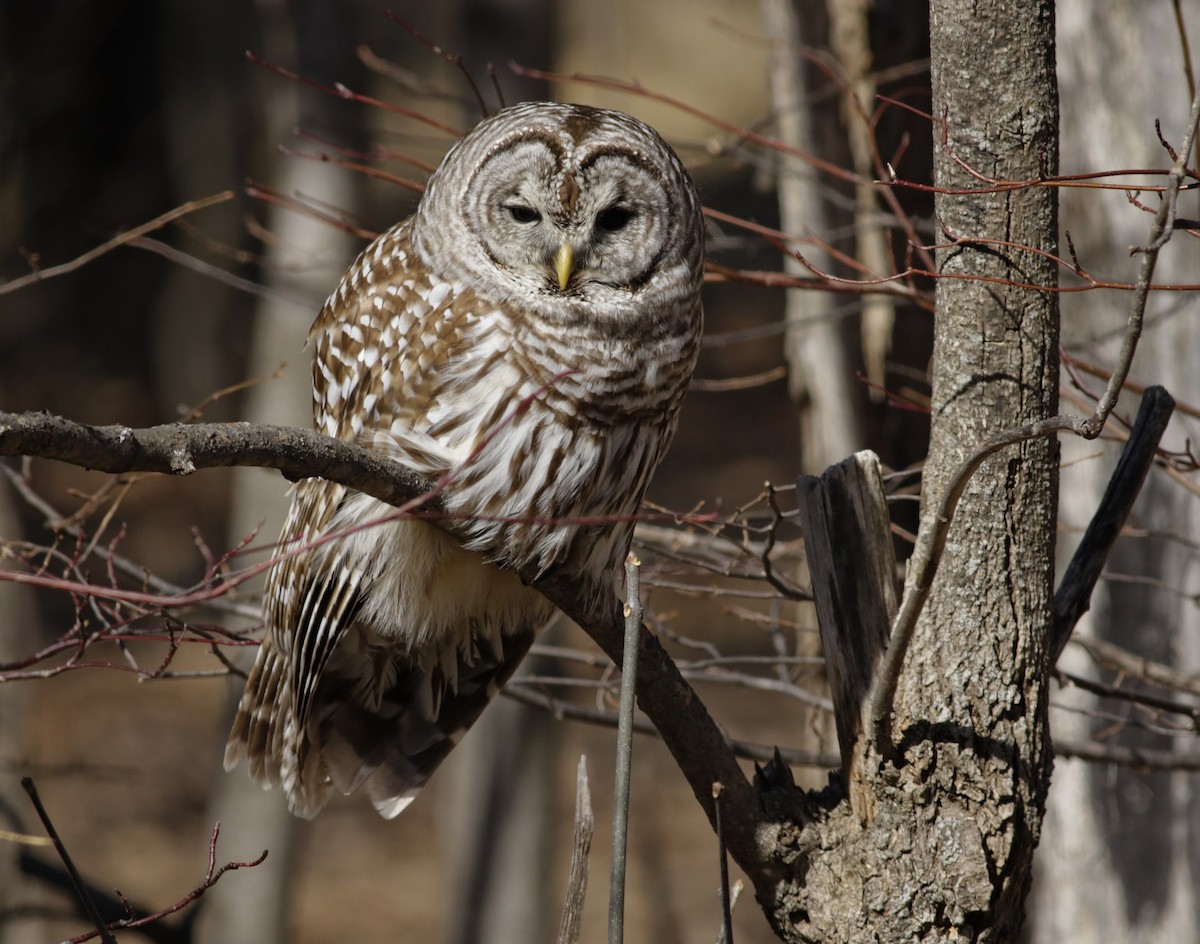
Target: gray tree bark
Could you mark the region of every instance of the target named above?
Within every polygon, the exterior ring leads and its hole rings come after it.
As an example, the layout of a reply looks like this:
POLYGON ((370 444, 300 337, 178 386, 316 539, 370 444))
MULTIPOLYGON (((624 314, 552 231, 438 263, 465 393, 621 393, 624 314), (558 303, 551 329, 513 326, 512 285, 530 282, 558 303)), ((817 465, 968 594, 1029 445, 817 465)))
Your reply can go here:
MULTIPOLYGON (((989 939, 1011 940, 1021 923, 1034 847, 1039 837, 1051 761, 1047 724, 1047 638, 1052 619, 1058 452, 1055 440, 1038 438, 986 461, 969 486, 948 539, 941 569, 916 635, 909 670, 900 681, 897 730, 928 739, 909 755, 912 781, 945 790, 937 806, 937 833, 953 827, 964 856, 975 859, 992 881, 977 902, 989 939)), ((983 436, 1055 414, 1058 395, 1058 296, 1019 288, 1009 282, 1055 286, 1058 273, 1046 258, 1014 248, 963 245, 939 251, 931 442, 923 480, 923 526, 953 471, 983 436), (961 279, 954 276, 992 277, 996 282, 961 279)), ((935 153, 935 183, 947 189, 980 186, 954 158, 990 178, 1021 180, 1058 172, 1058 120, 1053 2, 935 0, 930 9, 934 114, 947 122, 945 145, 935 153), (981 28, 987 27, 987 52, 980 55, 981 28)), ((1035 188, 991 194, 938 194, 935 211, 950 233, 1057 251, 1057 195, 1052 188, 1035 188)))
MULTIPOLYGON (((1034 440, 986 461, 967 488, 948 536, 945 552, 897 686, 891 736, 879 756, 866 753, 859 809, 844 801, 821 812, 803 811, 804 829, 797 835, 782 829, 775 836, 781 857, 791 852, 789 875, 764 903, 785 941, 1013 940, 1019 929, 1049 781, 1050 753, 1047 725, 1047 645, 1051 619, 1058 449, 1050 440, 1034 440)), ((1056 271, 1042 258, 1015 245, 1054 251, 1057 244, 1056 196, 1051 189, 1038 188, 1000 193, 939 193, 936 211, 957 237, 1008 241, 1006 247, 963 242, 939 253, 932 438, 923 484, 923 525, 927 528, 957 466, 990 434, 1052 415, 1057 405, 1057 297, 1012 284, 1055 285, 1056 271)), ((934 0, 931 11, 934 113, 946 121, 946 142, 936 158, 936 183, 943 188, 978 188, 954 156, 991 178, 1024 179, 1056 173, 1058 118, 1052 2, 934 0), (987 55, 980 55, 980 30, 987 28, 987 55)))

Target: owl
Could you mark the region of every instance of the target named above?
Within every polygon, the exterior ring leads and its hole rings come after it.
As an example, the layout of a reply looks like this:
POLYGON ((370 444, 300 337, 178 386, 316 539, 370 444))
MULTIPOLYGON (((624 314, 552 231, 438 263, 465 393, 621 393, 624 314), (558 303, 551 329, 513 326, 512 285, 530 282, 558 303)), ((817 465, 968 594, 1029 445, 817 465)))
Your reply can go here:
POLYGON ((268 574, 264 605, 266 634, 247 681, 226 750, 226 769, 246 760, 251 776, 266 785, 281 785, 293 813, 312 818, 334 791, 364 790, 385 818, 399 814, 515 670, 553 610, 517 573, 568 575, 594 603, 618 591, 635 519, 647 482, 672 438, 700 341, 703 232, 700 202, 687 169, 653 129, 626 114, 577 105, 526 102, 486 118, 452 148, 430 178, 416 213, 368 245, 324 305, 310 332, 315 426, 320 432, 376 449, 437 483, 443 508, 456 522, 456 536, 341 485, 310 478, 295 486, 277 561, 268 574))

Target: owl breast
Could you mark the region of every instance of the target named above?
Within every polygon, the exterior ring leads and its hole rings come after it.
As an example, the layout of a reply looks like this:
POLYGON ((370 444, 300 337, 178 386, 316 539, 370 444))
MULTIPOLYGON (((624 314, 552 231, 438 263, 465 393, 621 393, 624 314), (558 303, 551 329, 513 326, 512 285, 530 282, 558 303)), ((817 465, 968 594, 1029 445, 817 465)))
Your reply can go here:
MULTIPOLYGON (((454 338, 426 369, 436 370, 437 378, 418 385, 405 380, 415 358, 382 359, 378 369, 397 378, 397 393, 378 397, 379 420, 364 427, 366 444, 415 465, 431 477, 442 478, 443 501, 468 535, 466 546, 517 570, 567 564, 576 575, 597 566, 621 568, 617 546, 633 522, 615 520, 635 514, 647 481, 673 432, 698 345, 696 330, 649 340, 610 336, 597 329, 578 329, 564 338, 555 326, 510 305, 491 303, 480 293, 458 286, 446 296, 444 310, 429 312, 426 319, 456 326, 440 336, 454 338), (581 533, 600 533, 607 522, 615 538, 583 554, 572 548, 581 533)), ((685 321, 698 320, 698 307, 685 321)))

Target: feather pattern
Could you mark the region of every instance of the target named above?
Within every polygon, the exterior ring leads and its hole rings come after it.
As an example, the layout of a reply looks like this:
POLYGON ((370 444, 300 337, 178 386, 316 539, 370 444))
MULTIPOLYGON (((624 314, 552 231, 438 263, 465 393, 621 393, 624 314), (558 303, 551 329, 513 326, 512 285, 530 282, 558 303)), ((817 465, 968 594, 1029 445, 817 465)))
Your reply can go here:
POLYGON ((431 179, 416 215, 380 236, 361 254, 326 303, 312 327, 314 419, 318 431, 371 446, 441 484, 443 505, 466 532, 461 542, 429 522, 404 518, 370 497, 314 478, 295 485, 278 561, 268 576, 264 606, 267 631, 230 735, 225 766, 245 760, 254 779, 283 788, 294 813, 315 816, 332 791, 364 790, 384 816, 398 815, 514 671, 553 609, 515 575, 515 570, 562 571, 595 597, 615 591, 643 492, 673 433, 699 344, 702 232, 696 191, 678 159, 653 131, 626 115, 582 107, 536 103, 509 108, 482 123, 449 153, 431 179), (565 287, 555 267, 555 251, 565 242, 575 266, 565 287))

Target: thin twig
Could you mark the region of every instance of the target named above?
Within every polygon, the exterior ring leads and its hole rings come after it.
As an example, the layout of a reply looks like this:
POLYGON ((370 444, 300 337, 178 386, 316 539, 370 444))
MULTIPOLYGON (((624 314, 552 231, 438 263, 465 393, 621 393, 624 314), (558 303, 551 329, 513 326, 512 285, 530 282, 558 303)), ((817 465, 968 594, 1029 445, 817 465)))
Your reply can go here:
MULTIPOLYGON (((259 866, 267 857, 268 853, 265 849, 258 858, 247 861, 231 861, 217 868, 216 863, 216 849, 220 831, 219 821, 214 827, 209 841, 207 870, 203 882, 178 901, 152 914, 137 918, 132 915, 109 924, 108 928, 112 930, 120 930, 142 928, 184 909, 198 900, 228 872, 259 866)), ((83 944, 96 936, 95 932, 89 932, 69 939, 62 944, 83 944)), ((130 910, 126 902, 126 911, 130 910)))
POLYGON ((1200 672, 1187 672, 1133 653, 1118 645, 1099 639, 1083 636, 1072 636, 1072 642, 1084 650, 1092 661, 1099 667, 1116 671, 1127 677, 1132 677, 1159 688, 1200 696, 1200 672))
POLYGON ((1139 770, 1157 770, 1174 772, 1185 771, 1200 771, 1200 754, 1190 754, 1167 750, 1149 749, 1091 741, 1081 742, 1054 739, 1055 758, 1075 758, 1095 763, 1106 763, 1139 770))
POLYGON ((41 800, 33 780, 29 777, 23 777, 21 781, 22 787, 28 795, 44 827, 69 875, 78 897, 104 944, 116 944, 116 940, 109 932, 87 887, 62 842, 41 800))
POLYGON ((718 846, 718 854, 720 881, 720 892, 722 908, 722 932, 719 939, 726 944, 733 944, 732 923, 732 907, 730 891, 728 864, 721 821, 721 796, 724 786, 716 781, 713 785, 713 797, 715 817, 715 829, 718 846))
POLYGON ((1083 436, 1090 439, 1098 436, 1115 405, 1130 369, 1137 344, 1141 334, 1147 300, 1160 251, 1173 234, 1180 187, 1187 175, 1187 161, 1192 150, 1200 120, 1200 91, 1194 97, 1182 146, 1170 171, 1159 209, 1151 229, 1151 237, 1147 245, 1133 250, 1142 254, 1142 261, 1131 306, 1125 335, 1115 368, 1083 436))
POLYGON ((1189 719, 1190 723, 1185 730, 1193 732, 1200 732, 1200 708, 1193 703, 1174 701, 1170 699, 1158 697, 1151 694, 1101 682, 1076 674, 1060 670, 1056 673, 1064 686, 1072 686, 1102 698, 1106 698, 1133 704, 1160 714, 1176 715, 1189 719))
POLYGON ((624 929, 624 911, 629 800, 637 666, 642 620, 639 579, 641 562, 631 552, 625 563, 626 585, 625 632, 620 699, 614 796, 614 805, 608 936, 609 944, 622 944, 624 929))
POLYGON ((233 191, 224 191, 209 197, 187 202, 145 223, 112 238, 66 263, 35 271, 29 274, 0 284, 0 295, 11 293, 25 287, 30 284, 72 272, 119 246, 129 243, 156 230, 177 219, 193 212, 235 199, 236 195, 233 191))
POLYGON ((398 25, 444 61, 458 70, 465 80, 482 113, 481 118, 489 117, 491 113, 479 87, 466 67, 460 54, 452 54, 422 34, 409 22, 401 17, 389 8, 384 7, 384 13, 398 25))

